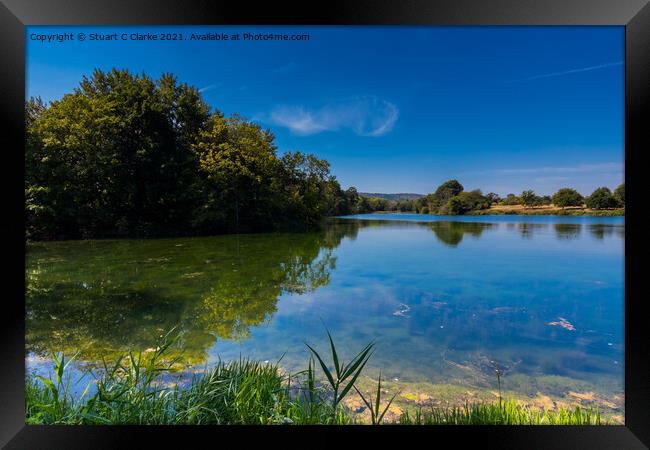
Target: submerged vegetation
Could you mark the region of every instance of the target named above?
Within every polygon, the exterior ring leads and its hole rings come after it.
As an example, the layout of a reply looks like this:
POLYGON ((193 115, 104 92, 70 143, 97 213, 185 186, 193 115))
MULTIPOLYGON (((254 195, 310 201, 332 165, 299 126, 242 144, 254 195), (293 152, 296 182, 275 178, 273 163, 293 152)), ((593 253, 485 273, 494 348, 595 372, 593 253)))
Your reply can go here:
MULTIPOLYGON (((173 330, 160 338, 156 348, 144 353, 122 355, 112 364, 105 363, 100 371, 91 373, 94 378, 79 396, 74 396, 66 370, 74 359, 54 354, 54 378, 47 378, 32 374, 26 377, 26 424, 251 424, 255 425, 278 424, 328 424, 345 425, 362 423, 342 401, 347 395, 359 395, 370 412, 372 424, 386 423, 384 417, 395 396, 386 403, 382 403, 381 374, 378 381, 375 398, 365 396, 355 385, 372 353, 374 344, 370 343, 346 364, 339 360, 334 342, 328 332, 332 362, 329 366, 312 346, 307 346, 322 370, 327 382, 321 383, 316 375, 314 359, 310 357, 307 370, 293 374, 285 373, 277 363, 272 364, 243 359, 227 362, 220 361, 202 374, 195 374, 186 385, 164 383, 164 374, 172 370, 174 360, 165 357, 166 352, 180 335, 172 336, 173 330)), ((520 405, 513 401, 502 401, 499 395, 499 402, 467 404, 463 407, 419 409, 412 412, 406 411, 395 421, 389 423, 432 425, 438 424, 565 425, 605 424, 598 411, 578 408, 554 411, 540 410, 520 405)))

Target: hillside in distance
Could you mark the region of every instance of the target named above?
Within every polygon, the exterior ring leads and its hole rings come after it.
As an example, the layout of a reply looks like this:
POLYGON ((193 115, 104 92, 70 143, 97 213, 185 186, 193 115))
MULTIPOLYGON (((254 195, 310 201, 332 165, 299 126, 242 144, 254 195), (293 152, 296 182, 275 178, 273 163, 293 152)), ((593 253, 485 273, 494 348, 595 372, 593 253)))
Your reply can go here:
POLYGON ((384 193, 369 193, 359 192, 359 195, 369 198, 381 198, 394 201, 409 200, 414 200, 425 196, 423 194, 409 193, 394 193, 390 194, 384 193))

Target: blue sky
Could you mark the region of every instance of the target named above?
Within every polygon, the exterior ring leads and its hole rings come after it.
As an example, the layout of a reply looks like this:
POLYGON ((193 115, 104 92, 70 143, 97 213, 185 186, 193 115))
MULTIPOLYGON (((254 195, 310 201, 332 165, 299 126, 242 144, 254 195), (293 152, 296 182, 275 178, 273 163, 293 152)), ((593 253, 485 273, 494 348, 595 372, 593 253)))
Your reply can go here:
POLYGON ((549 194, 568 185, 588 195, 596 186, 616 187, 624 178, 624 27, 381 27, 110 27, 29 27, 27 33, 27 96, 39 96, 48 102, 57 99, 77 86, 82 76, 96 69, 126 68, 155 77, 166 71, 201 89, 205 101, 226 114, 238 113, 274 130, 280 152, 299 149, 327 159, 343 187, 354 186, 364 192, 431 192, 443 181, 455 177, 468 189, 478 188, 503 195, 531 188, 539 194, 549 194), (183 32, 187 40, 191 33, 222 32, 228 33, 263 32, 309 33, 309 41, 195 41, 41 42, 29 39, 32 33, 129 33, 136 32, 183 32))

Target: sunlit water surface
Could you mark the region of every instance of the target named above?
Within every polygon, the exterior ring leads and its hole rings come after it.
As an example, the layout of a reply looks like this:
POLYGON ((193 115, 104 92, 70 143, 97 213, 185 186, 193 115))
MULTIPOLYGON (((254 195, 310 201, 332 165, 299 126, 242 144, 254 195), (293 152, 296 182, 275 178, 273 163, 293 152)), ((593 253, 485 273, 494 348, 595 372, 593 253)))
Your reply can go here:
POLYGON ((157 336, 175 326, 185 334, 175 351, 186 365, 195 367, 244 356, 274 362, 284 355, 280 365, 291 371, 304 369, 308 358, 305 341, 326 353, 326 329, 330 330, 343 357, 349 357, 373 339, 378 344, 366 371, 375 376, 379 367, 386 378, 406 383, 446 384, 479 389, 494 389, 496 366, 503 370, 503 388, 530 397, 543 393, 566 398, 568 392, 590 392, 621 411, 623 386, 624 236, 624 218, 523 216, 440 217, 409 214, 358 215, 330 220, 323 230, 315 233, 238 235, 175 239, 54 242, 29 244, 27 254, 27 370, 48 371, 48 351, 80 352, 79 362, 90 365, 130 349, 143 350, 154 348, 157 336))

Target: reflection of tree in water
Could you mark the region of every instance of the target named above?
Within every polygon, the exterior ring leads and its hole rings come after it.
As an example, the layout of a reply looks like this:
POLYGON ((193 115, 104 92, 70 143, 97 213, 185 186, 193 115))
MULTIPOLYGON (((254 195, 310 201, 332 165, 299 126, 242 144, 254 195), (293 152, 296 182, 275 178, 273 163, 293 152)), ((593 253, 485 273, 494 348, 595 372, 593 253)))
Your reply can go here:
POLYGON ((606 237, 610 237, 616 232, 619 238, 624 238, 624 233, 625 229, 624 225, 600 224, 588 224, 587 228, 592 236, 597 239, 601 240, 606 237))
POLYGON ((152 347, 160 334, 178 325, 185 335, 181 343, 183 363, 202 362, 216 338, 242 339, 249 335, 249 328, 268 320, 276 310, 276 303, 282 292, 305 293, 326 285, 336 262, 333 251, 347 235, 354 235, 359 227, 348 224, 326 229, 319 233, 224 236, 205 238, 133 241, 58 242, 32 245, 28 251, 26 306, 26 339, 28 352, 45 353, 50 349, 70 353, 82 349, 81 359, 98 360, 130 349, 143 350, 152 347))
POLYGON ((582 228, 581 224, 561 224, 559 223, 554 225, 556 236, 559 239, 574 239, 579 237, 582 228))
POLYGON ((523 222, 525 223, 519 223, 518 226, 519 231, 522 238, 528 238, 528 239, 532 238, 535 231, 544 229, 548 228, 548 224, 538 223, 529 223, 523 222))
POLYGON ((393 220, 368 220, 346 219, 339 219, 341 220, 329 222, 336 225, 354 224, 354 230, 350 230, 345 236, 355 240, 359 229, 363 228, 400 227, 406 228, 415 227, 426 227, 432 230, 435 234, 438 240, 451 247, 456 247, 463 239, 466 234, 475 237, 480 237, 483 231, 497 226, 499 224, 483 222, 436 221, 430 222, 403 221, 393 220))
POLYGON ((475 237, 480 237, 482 232, 495 226, 496 225, 491 223, 469 222, 459 222, 437 221, 428 224, 438 239, 440 241, 448 246, 455 247, 462 241, 465 234, 475 237))

